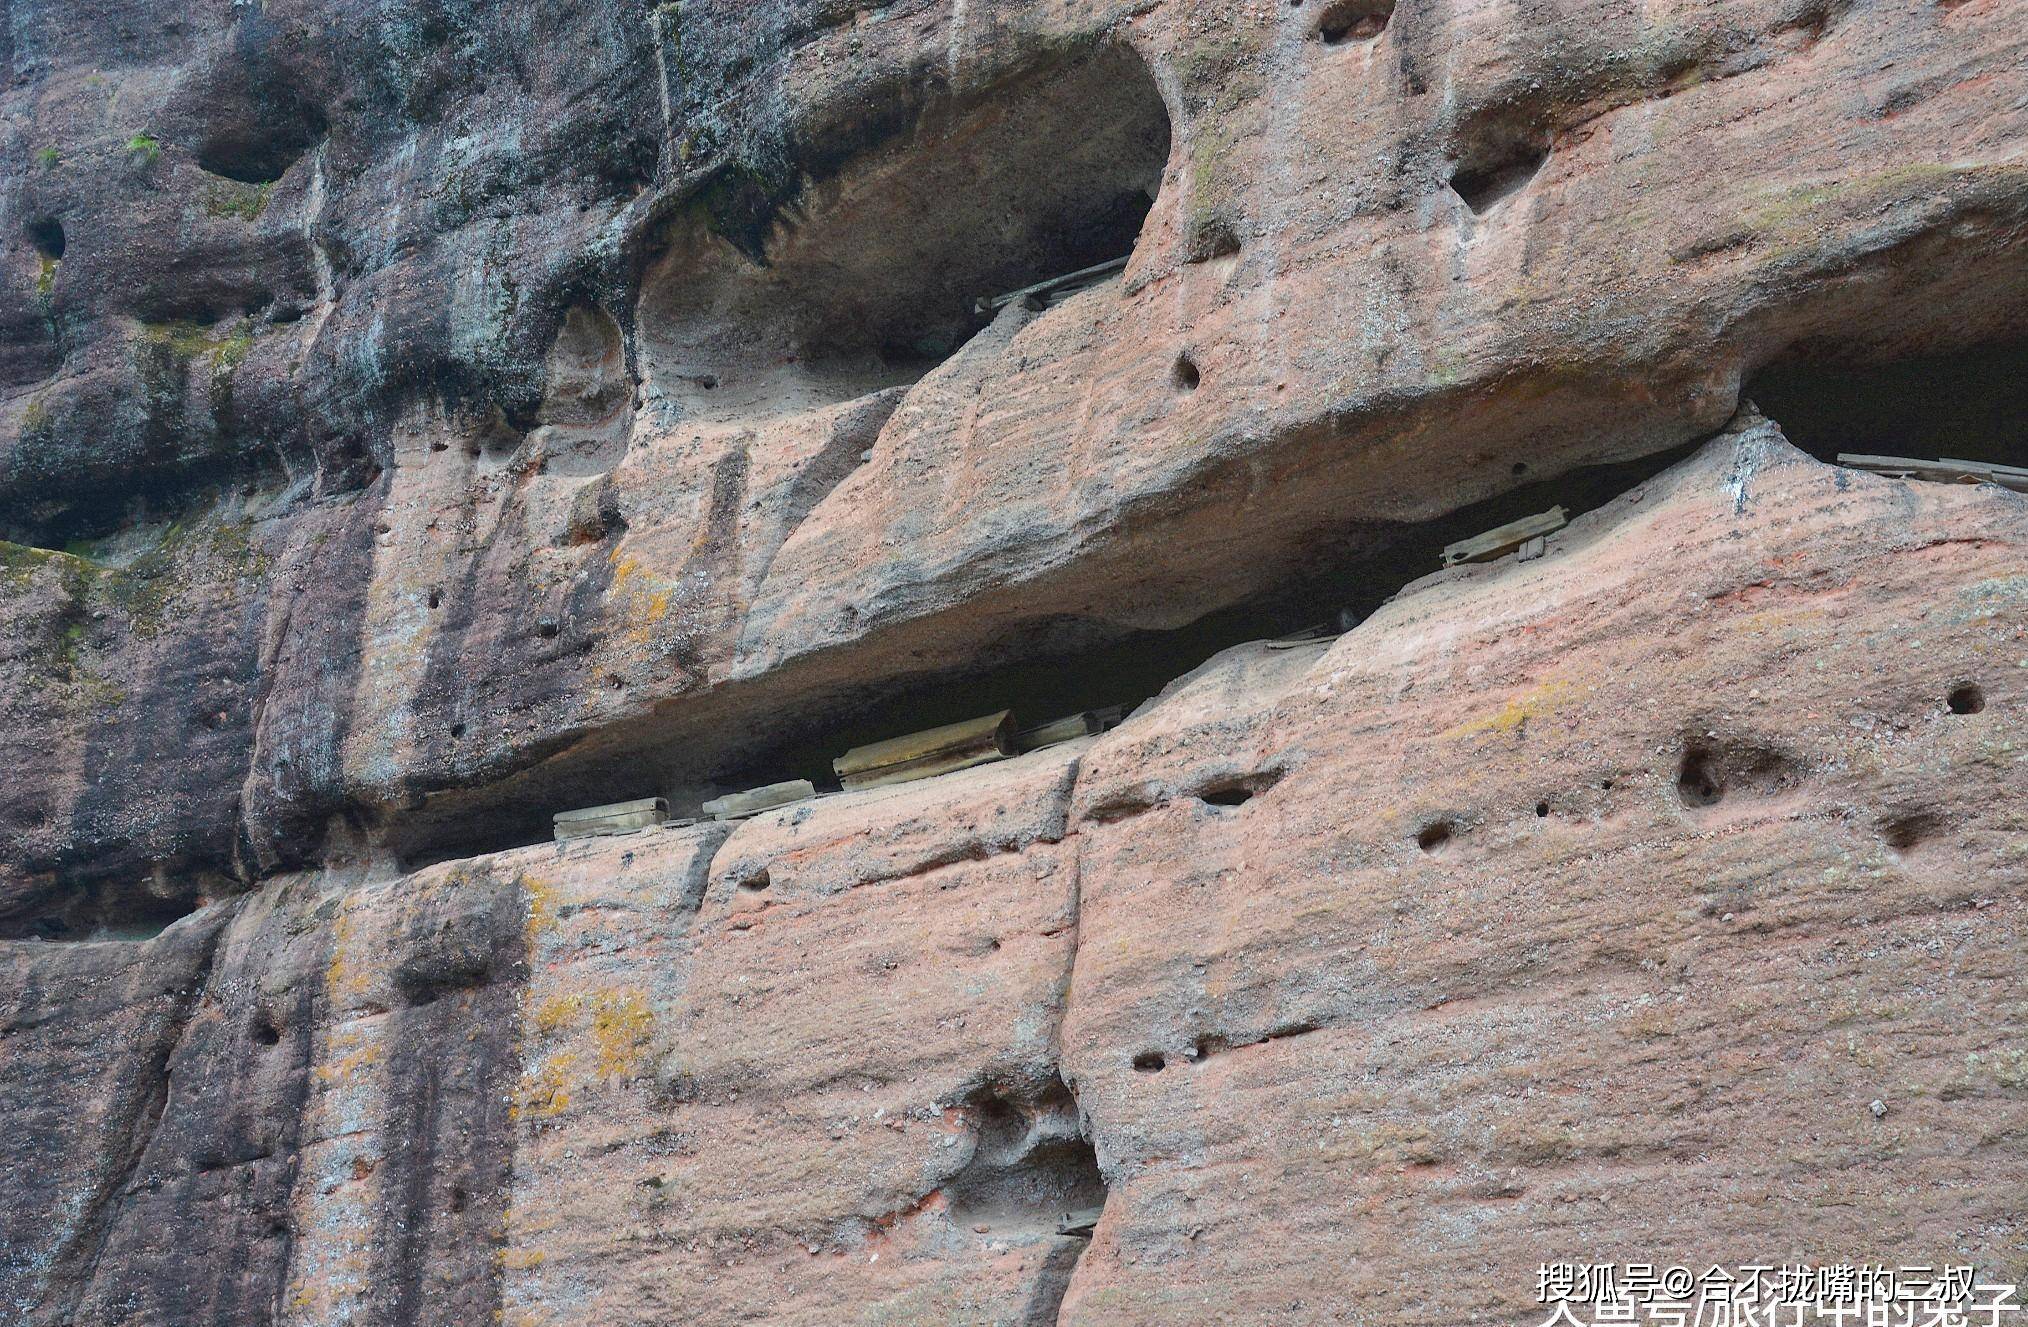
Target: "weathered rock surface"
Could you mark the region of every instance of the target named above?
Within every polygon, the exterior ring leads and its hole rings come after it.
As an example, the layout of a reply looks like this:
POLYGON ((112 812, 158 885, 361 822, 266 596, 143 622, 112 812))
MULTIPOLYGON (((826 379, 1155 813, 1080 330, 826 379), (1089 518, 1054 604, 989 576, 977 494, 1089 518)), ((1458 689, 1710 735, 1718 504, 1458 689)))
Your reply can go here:
POLYGON ((1233 607, 1514 484, 1681 445, 1721 427, 1762 365, 1940 353, 2028 333, 2027 35, 2006 0, 1408 6, 1348 28, 1336 5, 945 3, 369 4, 14 0, 0 45, 0 539, 8 666, 0 685, 0 913, 8 930, 98 912, 138 892, 214 898, 349 847, 412 864, 535 841, 558 806, 663 792, 693 802, 835 732, 839 717, 962 671, 1070 652, 1233 607), (971 299, 1129 251, 1125 274, 1037 312, 1014 305, 972 339, 971 299))
POLYGON ((1430 575, 1335 641, 1225 651, 1103 736, 907 786, 825 798, 745 821, 525 848, 382 878, 368 865, 281 877, 137 942, 0 945, 0 1107, 6 1118, 0 1301, 22 1323, 814 1323, 1536 1322, 1534 1267, 1545 1259, 1968 1261, 2018 1280, 2028 1175, 2021 970, 2028 918, 2022 707, 2028 700, 2028 498, 1996 489, 1901 483, 1818 464, 1753 419, 1551 539, 1546 556, 1430 575), (1057 1231, 1086 1205, 1102 1209, 1089 1240, 1057 1231))

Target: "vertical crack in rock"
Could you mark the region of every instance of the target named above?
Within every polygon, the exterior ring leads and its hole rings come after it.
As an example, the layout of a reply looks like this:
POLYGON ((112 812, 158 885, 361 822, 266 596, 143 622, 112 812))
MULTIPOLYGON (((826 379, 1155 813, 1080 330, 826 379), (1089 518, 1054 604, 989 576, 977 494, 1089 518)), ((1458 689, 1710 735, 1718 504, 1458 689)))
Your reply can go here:
MULTIPOLYGON (((1076 1241, 1052 1252, 1022 1320, 1022 1327, 1055 1327, 1060 1320, 1062 1304, 1110 1197, 1109 1184, 1099 1164, 1090 1117, 1076 1097, 1074 1084, 1063 1076, 1063 1028, 1068 1024, 1077 963, 1083 946, 1082 890, 1083 886, 1083 844, 1078 840, 1063 860, 1072 874, 1069 891, 1070 958, 1065 965, 1057 1020, 1053 1033, 1053 1055, 1059 1083, 1074 1117, 1081 1154, 1076 1158, 1081 1169, 1070 1172, 1090 1205, 1079 1217, 1090 1217, 1090 1225, 1068 1237, 1076 1241)), ((1083 757, 1074 758, 1061 792, 1064 814, 1063 841, 1077 839, 1077 831, 1071 821, 1078 783, 1083 773, 1083 757)))
POLYGON ((180 984, 164 992, 173 999, 141 1075, 141 1090, 128 1102, 127 1117, 111 1135, 128 1140, 128 1148, 118 1165, 105 1171, 98 1186, 84 1202, 77 1226, 53 1256, 39 1309, 50 1315, 46 1320, 64 1324, 74 1323, 100 1270, 120 1206, 129 1193, 160 1128, 170 1102, 174 1061, 189 1031, 192 1017, 209 983, 228 924, 240 905, 236 902, 227 906, 200 943, 193 970, 180 984))
POLYGON ((454 881, 446 904, 427 906, 407 923, 393 980, 404 1001, 396 1011, 386 1116, 387 1137, 407 1144, 389 1157, 393 1171, 384 1192, 377 1268, 385 1322, 406 1327, 452 1327, 495 1321, 502 1304, 497 1249, 504 1228, 514 1134, 508 1105, 519 1068, 515 1042, 518 1009, 526 972, 520 889, 515 884, 472 872, 454 881))
POLYGON ((790 486, 779 528, 779 539, 762 555, 754 556, 748 578, 752 586, 763 584, 777 554, 812 512, 858 469, 906 394, 904 388, 894 386, 851 403, 834 418, 830 435, 818 453, 805 463, 790 486))

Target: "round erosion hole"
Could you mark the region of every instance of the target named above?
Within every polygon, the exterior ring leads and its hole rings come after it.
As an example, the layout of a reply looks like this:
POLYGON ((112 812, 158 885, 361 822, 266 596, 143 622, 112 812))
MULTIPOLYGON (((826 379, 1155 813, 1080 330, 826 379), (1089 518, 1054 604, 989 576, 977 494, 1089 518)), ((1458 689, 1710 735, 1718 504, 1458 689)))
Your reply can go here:
POLYGON ((1549 814, 1550 809, 1549 804, 1545 801, 1536 803, 1535 814, 1538 818, 1546 818, 1549 814))
POLYGON ((1713 764, 1709 753, 1694 749, 1685 753, 1679 768, 1676 787, 1681 801, 1687 807, 1706 807, 1717 804, 1724 795, 1723 783, 1713 764))
POLYGON ((450 729, 450 736, 455 739, 463 737, 466 731, 466 725, 463 723, 454 723, 450 729))
POLYGON ((1981 688, 1974 684, 1966 683, 1953 688, 1946 699, 1950 713, 1962 715, 1979 713, 1985 708, 1985 699, 1981 688))
POLYGON ((281 1038, 280 1030, 271 1019, 263 1017, 256 1020, 252 1033, 253 1040, 264 1046, 273 1046, 278 1044, 281 1038))
POLYGON ((1452 826, 1444 822, 1436 822, 1421 829, 1416 836, 1416 842, 1419 849, 1427 854, 1437 854, 1449 845, 1453 838, 1452 826))
POLYGON ((441 589, 433 588, 428 592, 427 599, 428 608, 435 609, 441 606, 442 594, 441 589))
POLYGON ((1172 381, 1180 391, 1195 391, 1201 383, 1201 372, 1191 356, 1186 353, 1178 356, 1172 370, 1172 381))
POLYGON ((1143 1073, 1154 1073, 1162 1071, 1166 1064, 1165 1055, 1156 1051, 1145 1051, 1133 1057, 1132 1066, 1135 1071, 1143 1073))
POLYGON ((1372 40, 1384 30, 1393 11, 1395 0, 1334 0, 1320 13, 1316 34, 1325 45, 1339 45, 1347 42, 1372 40))
POLYGON ((771 876, 768 870, 764 869, 757 873, 741 880, 739 885, 740 889, 752 892, 760 892, 771 888, 771 876))
POLYGON ((1526 474, 1529 468, 1525 462, 1517 461, 1511 467, 1511 474, 1515 477, 1520 477, 1526 474))

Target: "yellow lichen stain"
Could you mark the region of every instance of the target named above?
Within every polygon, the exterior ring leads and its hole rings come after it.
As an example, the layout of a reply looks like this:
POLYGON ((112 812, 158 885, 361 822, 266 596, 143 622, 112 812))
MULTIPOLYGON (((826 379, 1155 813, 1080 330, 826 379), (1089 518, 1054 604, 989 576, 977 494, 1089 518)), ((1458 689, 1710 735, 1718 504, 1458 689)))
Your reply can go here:
POLYGON ((561 1052, 546 1058, 524 1084, 521 1101, 514 1112, 516 1117, 553 1118, 568 1109, 571 1099, 569 1088, 579 1057, 573 1053, 561 1052))
POLYGON ((566 1029, 584 1028, 593 1046, 593 1076, 601 1081, 631 1076, 637 1069, 654 1030, 654 1015, 642 993, 629 989, 553 996, 536 1005, 531 1018, 537 1033, 550 1036, 566 1029))
POLYGON ((610 613, 617 637, 644 648, 651 644, 657 627, 668 615, 675 587, 631 557, 623 556, 617 547, 608 556, 614 570, 608 594, 613 601, 610 613))
POLYGON ((1545 717, 1560 708, 1570 699, 1573 689, 1568 682, 1551 681, 1511 700, 1494 714, 1464 723, 1445 731, 1442 738, 1455 739, 1486 733, 1509 735, 1520 732, 1529 721, 1545 717))
POLYGON ((508 1249, 503 1252, 500 1261, 502 1267, 508 1270, 519 1271, 531 1270, 540 1266, 545 1262, 546 1256, 541 1250, 521 1249, 508 1249))
POLYGON ((346 1080, 352 1077, 357 1071, 372 1066, 380 1059, 379 1047, 368 1046, 344 1056, 331 1064, 317 1066, 313 1071, 313 1076, 320 1082, 327 1083, 346 1080))
POLYGON ((555 922, 555 887, 547 879, 524 873, 519 880, 527 905, 525 932, 532 958, 535 940, 543 932, 551 928, 555 922))
POLYGON ((326 970, 326 990, 332 997, 360 996, 367 990, 370 979, 367 971, 354 965, 348 958, 348 950, 356 925, 348 903, 332 923, 331 958, 326 970))
POLYGON ((542 1034, 553 1033, 573 1020, 582 1003, 582 997, 577 995, 553 996, 543 1001, 535 1010, 533 1018, 535 1029, 542 1034))
POLYGON ((636 992, 627 991, 611 994, 602 993, 594 999, 593 1036, 598 1053, 597 1064, 599 1075, 606 1079, 630 1076, 638 1066, 652 1034, 654 1017, 645 1000, 636 992))

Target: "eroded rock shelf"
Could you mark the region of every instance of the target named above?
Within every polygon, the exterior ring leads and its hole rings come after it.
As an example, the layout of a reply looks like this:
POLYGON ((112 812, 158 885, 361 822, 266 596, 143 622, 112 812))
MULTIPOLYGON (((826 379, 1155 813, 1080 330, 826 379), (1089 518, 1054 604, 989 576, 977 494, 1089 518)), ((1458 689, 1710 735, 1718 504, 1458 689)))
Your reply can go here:
POLYGON ((2007 0, 1461 5, 1424 0, 577 4, 13 0, 0 40, 0 1143, 0 1321, 31 1327, 1332 1324, 1536 1323, 1543 1260, 1968 1262, 2021 1279, 2022 1199, 2028 495, 1832 465, 1841 453, 2028 466, 2028 30, 2007 0), (1109 730, 918 781, 843 792, 834 759, 896 735, 1011 709, 1008 731, 1114 704, 1131 712, 1109 730), (681 817, 730 792, 803 778, 825 794, 740 820, 549 842, 556 811, 655 797, 681 817), (1445 547, 1555 507, 1570 521, 1490 562, 1443 567, 1445 547))

